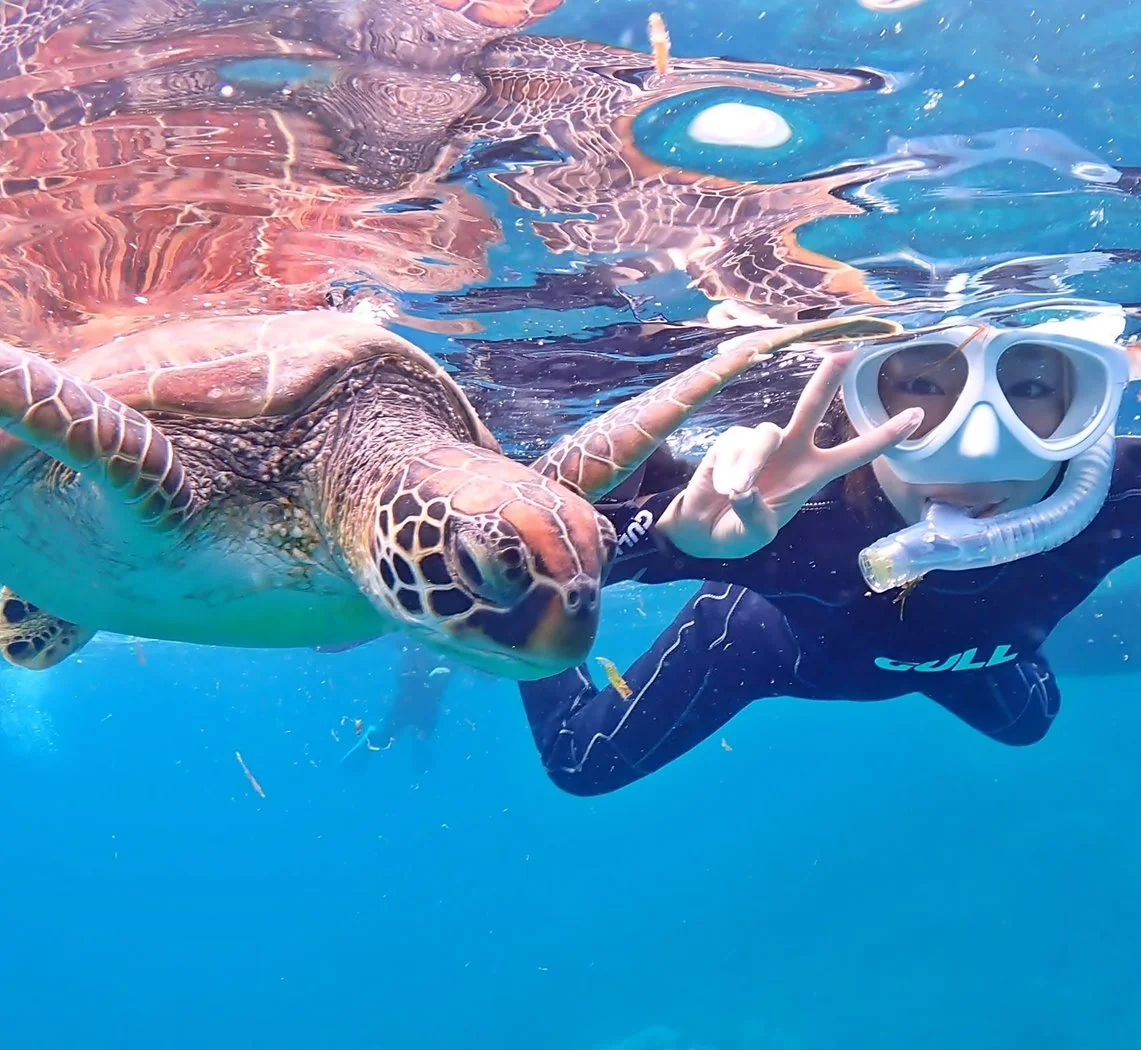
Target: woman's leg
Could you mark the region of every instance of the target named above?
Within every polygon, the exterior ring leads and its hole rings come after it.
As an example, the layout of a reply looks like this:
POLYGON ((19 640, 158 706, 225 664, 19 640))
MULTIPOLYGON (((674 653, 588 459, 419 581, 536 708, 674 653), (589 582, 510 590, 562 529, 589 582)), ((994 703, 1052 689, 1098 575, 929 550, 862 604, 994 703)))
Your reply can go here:
POLYGON ((576 795, 600 794, 620 788, 669 763, 718 730, 753 699, 785 695, 816 697, 814 691, 796 678, 802 652, 781 613, 763 597, 736 585, 711 584, 704 586, 642 657, 624 675, 631 694, 626 700, 613 685, 598 690, 583 667, 541 681, 521 684, 524 704, 544 766, 553 782, 576 795))
POLYGON ((1056 678, 1042 654, 1037 653, 983 673, 966 673, 940 679, 925 686, 923 693, 969 725, 999 742, 1016 746, 1034 744, 1045 736, 1060 708, 1060 693, 1056 678))

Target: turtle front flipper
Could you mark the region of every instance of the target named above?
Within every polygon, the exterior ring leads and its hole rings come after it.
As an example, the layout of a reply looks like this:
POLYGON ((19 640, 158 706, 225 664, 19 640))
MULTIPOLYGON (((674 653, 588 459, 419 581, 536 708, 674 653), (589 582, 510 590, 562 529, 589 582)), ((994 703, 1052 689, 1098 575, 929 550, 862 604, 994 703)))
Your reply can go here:
POLYGON ((26 601, 5 586, 0 588, 0 653, 10 664, 28 670, 44 670, 54 666, 83 648, 96 632, 61 619, 26 601))
POLYGON ((535 470, 593 501, 612 490, 641 465, 667 436, 680 426, 692 413, 735 378, 784 347, 806 342, 817 343, 889 336, 901 331, 896 323, 859 315, 764 331, 732 340, 728 348, 714 357, 702 361, 673 378, 616 407, 562 439, 532 465, 535 470))
POLYGON ((145 524, 160 528, 177 526, 189 518, 196 504, 193 490, 173 445, 149 419, 93 385, 24 350, 0 342, 0 428, 91 479, 135 511, 145 524))

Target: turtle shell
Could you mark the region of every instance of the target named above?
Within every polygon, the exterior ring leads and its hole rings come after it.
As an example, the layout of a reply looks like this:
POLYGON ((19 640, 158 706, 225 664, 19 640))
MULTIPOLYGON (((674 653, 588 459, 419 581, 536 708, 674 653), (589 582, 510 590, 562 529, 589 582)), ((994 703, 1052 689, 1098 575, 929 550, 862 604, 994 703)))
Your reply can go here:
POLYGON ((395 372, 431 379, 447 393, 456 423, 481 447, 498 450, 496 442, 459 386, 436 361, 407 340, 355 315, 321 311, 299 311, 263 317, 222 317, 170 323, 155 330, 128 336, 77 356, 69 362, 69 371, 94 384, 138 411, 233 419, 286 415, 305 407, 354 365, 383 357, 395 372))

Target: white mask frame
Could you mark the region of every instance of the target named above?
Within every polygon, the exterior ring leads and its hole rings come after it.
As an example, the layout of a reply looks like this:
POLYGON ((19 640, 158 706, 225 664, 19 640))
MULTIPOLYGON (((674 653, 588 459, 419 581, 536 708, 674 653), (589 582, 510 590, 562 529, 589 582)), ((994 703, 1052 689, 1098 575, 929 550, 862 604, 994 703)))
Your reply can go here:
POLYGON ((903 442, 884 454, 895 475, 912 484, 963 484, 1040 480, 1055 463, 1066 462, 1085 452, 1113 428, 1129 376, 1128 355, 1113 339, 1123 326, 1123 315, 1117 313, 1094 323, 1079 318, 1011 328, 958 320, 943 328, 861 346, 846 372, 841 390, 845 409, 857 431, 865 434, 889 419, 879 395, 879 376, 884 360, 902 350, 930 346, 956 350, 969 367, 965 385, 945 418, 921 437, 903 442), (1022 421, 1004 393, 998 377, 998 362, 1011 347, 1029 344, 1048 346, 1066 354, 1074 379, 1073 397, 1060 424, 1049 437, 1041 437, 1022 421), (1096 333, 1097 339, 1078 334, 1086 331, 1096 333))

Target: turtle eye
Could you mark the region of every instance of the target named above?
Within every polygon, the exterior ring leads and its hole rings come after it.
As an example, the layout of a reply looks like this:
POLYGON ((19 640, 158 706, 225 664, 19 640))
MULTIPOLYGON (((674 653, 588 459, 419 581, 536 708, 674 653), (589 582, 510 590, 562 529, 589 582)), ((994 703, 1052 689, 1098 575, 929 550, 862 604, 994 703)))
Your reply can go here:
POLYGON ((460 526, 453 529, 448 544, 449 563, 456 582, 470 594, 502 608, 514 605, 530 586, 525 557, 517 539, 508 536, 486 537, 480 531, 460 526))
POLYGON ((471 548, 464 540, 460 539, 456 545, 457 551, 457 565, 462 576, 471 589, 478 591, 484 584, 484 579, 471 548))

